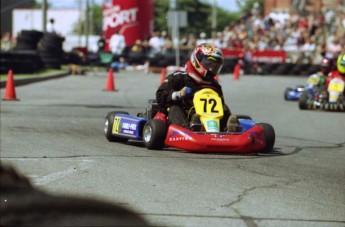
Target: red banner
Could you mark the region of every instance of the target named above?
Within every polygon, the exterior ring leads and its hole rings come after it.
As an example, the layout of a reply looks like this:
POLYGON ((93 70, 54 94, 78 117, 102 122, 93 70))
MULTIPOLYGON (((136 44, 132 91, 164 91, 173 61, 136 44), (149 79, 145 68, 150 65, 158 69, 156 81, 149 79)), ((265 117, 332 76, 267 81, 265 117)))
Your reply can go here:
POLYGON ((154 7, 153 0, 105 0, 103 7, 103 34, 108 41, 117 29, 125 36, 126 45, 130 45, 134 44, 137 39, 141 39, 148 38, 151 34, 153 30, 153 21, 154 7))
POLYGON ((252 51, 246 52, 242 50, 224 49, 222 49, 224 57, 227 58, 242 58, 246 55, 244 54, 249 54, 250 59, 252 62, 267 63, 285 63, 286 59, 286 52, 282 51, 265 50, 263 51, 252 51))
POLYGON ((277 51, 269 50, 265 50, 263 51, 251 51, 251 61, 255 62, 266 63, 285 63, 286 57, 286 52, 284 51, 277 51))

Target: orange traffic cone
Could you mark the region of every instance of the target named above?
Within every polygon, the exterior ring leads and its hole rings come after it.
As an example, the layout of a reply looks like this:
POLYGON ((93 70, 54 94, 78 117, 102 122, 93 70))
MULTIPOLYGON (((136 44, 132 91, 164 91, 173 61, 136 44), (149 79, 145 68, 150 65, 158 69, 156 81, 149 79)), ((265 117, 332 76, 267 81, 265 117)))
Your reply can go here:
POLYGON ((8 78, 6 84, 6 88, 5 93, 3 99, 3 100, 8 101, 12 100, 17 101, 19 100, 16 98, 15 85, 13 75, 13 71, 10 69, 8 72, 8 78))
POLYGON ((161 85, 165 79, 166 77, 167 72, 167 68, 165 67, 164 67, 161 72, 160 80, 159 85, 161 85))
POLYGON ((116 91, 115 86, 114 78, 113 73, 113 69, 111 68, 109 68, 107 82, 106 86, 105 91, 116 91))
POLYGON ((241 66, 239 63, 237 63, 234 68, 233 74, 233 78, 234 80, 238 80, 240 76, 240 72, 241 66))

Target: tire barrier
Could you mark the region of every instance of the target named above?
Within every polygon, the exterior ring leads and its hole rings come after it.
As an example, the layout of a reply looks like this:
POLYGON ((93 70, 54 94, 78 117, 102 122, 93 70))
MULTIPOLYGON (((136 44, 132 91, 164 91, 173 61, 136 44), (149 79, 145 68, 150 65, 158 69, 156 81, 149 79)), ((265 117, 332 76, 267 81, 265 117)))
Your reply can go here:
POLYGON ((61 37, 54 33, 44 33, 39 31, 33 30, 23 30, 19 33, 16 45, 12 50, 3 52, 1 50, 0 65, 0 72, 3 74, 12 69, 14 73, 31 73, 36 72, 44 68, 55 69, 60 69, 63 62, 65 58, 65 54, 62 47, 63 42, 66 38, 61 37))
POLYGON ((38 54, 37 50, 37 46, 39 41, 43 35, 43 33, 39 31, 33 30, 23 30, 18 34, 16 46, 12 50, 8 51, 1 51, 0 63, 0 71, 3 75, 9 71, 7 70, 13 70, 14 73, 32 73, 39 70, 43 68, 43 64, 38 54))
POLYGON ((45 68, 47 68, 60 69, 63 62, 64 62, 65 54, 62 46, 65 39, 65 38, 53 33, 46 32, 43 36, 39 42, 38 45, 39 56, 40 56, 45 68))
MULTIPOLYGON (((242 67, 244 74, 257 75, 279 75, 302 76, 307 76, 316 72, 320 70, 320 66, 312 64, 305 64, 283 63, 262 63, 248 62, 244 61, 242 67)), ((230 59, 224 59, 224 64, 222 69, 222 73, 232 73, 238 61, 235 57, 230 59)))
POLYGON ((37 72, 43 68, 43 63, 37 51, 35 50, 10 50, 12 51, 1 52, 0 57, 0 74, 4 74, 8 72, 8 70, 12 69, 14 74, 15 73, 19 74, 32 73, 37 72))
POLYGON ((42 38, 43 34, 42 32, 34 30, 23 30, 18 34, 16 46, 15 45, 14 50, 35 50, 37 49, 37 45, 40 39, 42 38))

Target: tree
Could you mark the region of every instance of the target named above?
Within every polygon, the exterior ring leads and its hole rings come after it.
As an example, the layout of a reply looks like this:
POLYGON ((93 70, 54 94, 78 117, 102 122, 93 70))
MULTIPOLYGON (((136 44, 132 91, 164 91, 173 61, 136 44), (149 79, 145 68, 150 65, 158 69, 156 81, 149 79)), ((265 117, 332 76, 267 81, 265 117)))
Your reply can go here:
POLYGON ((255 3, 257 2, 262 10, 263 8, 263 4, 264 6, 263 0, 245 0, 247 1, 240 0, 236 0, 237 4, 239 7, 242 13, 243 12, 251 12, 251 10, 252 10, 255 3))
MULTIPOLYGON (((98 35, 102 34, 103 11, 103 10, 102 6, 97 4, 94 4, 90 6, 89 13, 89 17, 91 17, 94 19, 89 22, 93 23, 89 26, 94 29, 90 29, 90 34, 93 35, 98 35)), ((85 19, 85 17, 83 17, 83 19, 74 24, 72 32, 75 34, 84 34, 86 22, 85 19)))
MULTIPOLYGON (((187 11, 188 23, 188 28, 181 28, 180 31, 182 35, 188 33, 198 34, 202 32, 207 33, 209 37, 212 31, 211 24, 212 6, 199 0, 177 0, 177 10, 182 10, 187 11)), ((154 0, 155 7, 154 12, 154 29, 157 31, 168 31, 166 15, 169 10, 169 0, 154 0)), ((227 26, 233 22, 240 18, 240 13, 231 13, 222 9, 217 6, 217 24, 216 31, 222 31, 227 26)))

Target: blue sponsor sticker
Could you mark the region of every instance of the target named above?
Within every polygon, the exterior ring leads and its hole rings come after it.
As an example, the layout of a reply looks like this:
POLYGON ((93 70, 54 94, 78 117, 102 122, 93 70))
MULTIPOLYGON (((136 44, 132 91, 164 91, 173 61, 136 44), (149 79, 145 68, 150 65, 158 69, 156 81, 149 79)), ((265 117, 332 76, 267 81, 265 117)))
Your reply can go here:
POLYGON ((135 136, 137 133, 137 123, 138 121, 134 119, 127 118, 121 117, 120 120, 118 127, 118 132, 116 133, 129 135, 131 136, 135 136))

